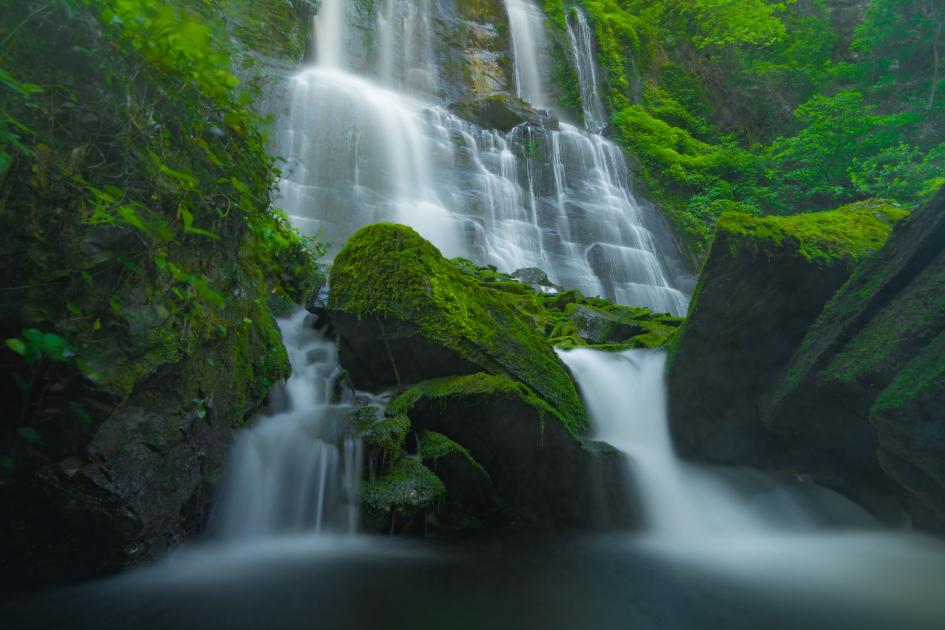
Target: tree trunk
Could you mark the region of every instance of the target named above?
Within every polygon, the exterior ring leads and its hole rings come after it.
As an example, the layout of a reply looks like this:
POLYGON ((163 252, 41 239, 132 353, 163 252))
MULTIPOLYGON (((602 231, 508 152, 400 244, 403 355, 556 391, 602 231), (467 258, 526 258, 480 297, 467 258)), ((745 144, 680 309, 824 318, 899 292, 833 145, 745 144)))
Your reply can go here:
POLYGON ((937 86, 939 79, 939 72, 941 57, 939 49, 942 31, 945 24, 945 16, 940 20, 936 29, 935 35, 933 39, 933 66, 932 79, 929 98, 927 106, 927 110, 932 110, 936 96, 937 86))

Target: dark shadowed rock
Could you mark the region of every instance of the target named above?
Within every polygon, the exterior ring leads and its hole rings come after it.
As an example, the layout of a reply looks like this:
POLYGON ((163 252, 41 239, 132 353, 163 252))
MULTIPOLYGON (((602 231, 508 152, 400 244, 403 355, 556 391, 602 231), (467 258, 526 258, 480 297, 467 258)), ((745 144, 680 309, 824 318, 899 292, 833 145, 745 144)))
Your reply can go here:
POLYGON ((780 374, 825 304, 849 276, 855 263, 882 246, 892 223, 907 213, 883 202, 865 202, 826 213, 760 218, 737 214, 723 214, 691 304, 689 315, 670 353, 669 388, 671 428, 676 446, 684 456, 719 463, 770 466, 774 455, 782 446, 760 419, 780 374))
POLYGON ((817 463, 824 467, 839 468, 858 485, 888 483, 879 467, 907 491, 907 502, 918 525, 942 529, 945 522, 945 414, 942 407, 945 346, 942 340, 945 318, 945 191, 900 224, 886 246, 876 255, 866 260, 827 306, 782 375, 765 418, 766 425, 794 443, 806 444, 818 454, 817 463))
POLYGON ((554 114, 543 110, 536 110, 520 99, 504 94, 495 94, 484 97, 455 103, 449 108, 456 114, 484 128, 507 132, 520 125, 528 123, 551 130, 558 130, 558 121, 554 114))

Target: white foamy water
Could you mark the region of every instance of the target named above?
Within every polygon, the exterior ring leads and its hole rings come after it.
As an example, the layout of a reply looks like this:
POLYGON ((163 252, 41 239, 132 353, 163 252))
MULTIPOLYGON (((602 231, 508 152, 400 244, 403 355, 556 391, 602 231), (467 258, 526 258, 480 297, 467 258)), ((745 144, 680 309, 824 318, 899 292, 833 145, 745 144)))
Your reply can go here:
POLYGON ((336 421, 352 407, 350 403, 331 401, 340 372, 335 344, 310 327, 312 316, 301 309, 280 325, 293 372, 282 389, 275 389, 272 396, 275 413, 257 418, 251 426, 238 434, 224 471, 220 496, 212 518, 212 531, 217 537, 227 540, 246 540, 276 535, 306 533, 321 534, 353 534, 357 530, 360 503, 359 483, 362 472, 362 445, 356 438, 339 436, 336 421))

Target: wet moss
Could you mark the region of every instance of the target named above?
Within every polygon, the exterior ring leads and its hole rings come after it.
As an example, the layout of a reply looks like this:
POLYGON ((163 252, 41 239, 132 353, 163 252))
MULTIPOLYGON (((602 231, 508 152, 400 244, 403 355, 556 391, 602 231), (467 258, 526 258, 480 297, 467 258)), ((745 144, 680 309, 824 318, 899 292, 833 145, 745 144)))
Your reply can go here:
POLYGON ((848 205, 831 211, 784 216, 759 217, 741 213, 722 213, 717 228, 719 234, 724 234, 733 253, 740 247, 747 247, 758 253, 769 256, 782 252, 788 242, 795 244, 798 253, 808 261, 820 264, 829 264, 839 259, 851 266, 882 246, 890 234, 894 223, 909 215, 907 211, 885 200, 869 200, 848 205))
POLYGON ((584 427, 574 425, 554 407, 550 405, 525 384, 505 376, 482 373, 433 379, 419 383, 407 389, 392 401, 388 408, 388 413, 394 415, 409 415, 410 409, 422 398, 439 400, 444 404, 448 404, 449 399, 457 397, 500 395, 512 395, 536 410, 542 422, 549 416, 560 421, 573 436, 577 438, 584 427))
POLYGON ((550 346, 536 329, 536 318, 541 314, 537 298, 518 291, 488 290, 475 278, 464 273, 442 256, 438 250, 409 227, 385 223, 365 227, 352 236, 336 257, 330 279, 332 288, 328 309, 347 313, 360 319, 391 318, 415 324, 426 337, 490 372, 515 378, 555 411, 555 415, 574 432, 587 428, 586 414, 570 377, 550 346))
POLYGON ((361 494, 362 502, 369 514, 380 515, 389 515, 394 512, 410 516, 424 509, 432 507, 437 499, 445 495, 446 489, 441 480, 428 468, 422 463, 419 457, 403 456, 386 473, 376 479, 365 482, 362 486, 361 494))
POLYGON ((466 463, 483 476, 484 479, 492 481, 489 474, 475 459, 467 449, 443 434, 432 431, 424 431, 420 438, 418 449, 418 455, 424 461, 429 461, 435 470, 440 459, 454 455, 461 457, 466 463))

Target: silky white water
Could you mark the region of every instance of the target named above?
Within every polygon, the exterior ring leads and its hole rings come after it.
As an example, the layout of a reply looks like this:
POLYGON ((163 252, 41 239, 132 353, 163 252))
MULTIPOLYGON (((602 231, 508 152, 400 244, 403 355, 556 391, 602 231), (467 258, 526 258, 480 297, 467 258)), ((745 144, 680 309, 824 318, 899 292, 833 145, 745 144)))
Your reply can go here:
POLYGON ((567 32, 573 55, 581 94, 585 126, 590 132, 599 133, 607 126, 607 118, 606 109, 600 96, 599 91, 593 35, 585 14, 581 7, 575 6, 566 13, 567 32))
POLYGON ((275 388, 270 397, 274 412, 256 419, 252 426, 238 434, 224 471, 220 497, 212 518, 212 530, 217 537, 228 540, 247 540, 279 534, 315 533, 353 534, 357 530, 360 502, 359 483, 362 472, 362 447, 359 439, 335 435, 337 428, 335 421, 351 408, 350 402, 333 402, 335 385, 341 371, 338 364, 336 344, 311 327, 312 316, 300 308, 291 318, 281 321, 280 326, 293 371, 283 388, 275 388))
MULTIPOLYGON (((484 129, 453 114, 442 97, 443 86, 455 69, 439 67, 435 25, 449 19, 441 4, 424 0, 386 0, 378 5, 374 21, 364 25, 351 2, 341 14, 338 0, 326 0, 315 19, 316 64, 299 72, 290 82, 288 114, 279 123, 279 153, 287 159, 277 201, 305 234, 321 233, 331 255, 360 227, 380 220, 412 225, 449 257, 461 256, 508 271, 538 266, 560 285, 618 301, 682 315, 688 299, 676 286, 675 250, 668 240, 659 241, 650 228, 661 219, 638 203, 630 189, 630 173, 621 148, 597 134, 562 122, 559 131, 525 124, 507 133, 484 129), (362 30, 370 28, 373 56, 366 55, 350 24, 360 18, 362 30), (363 59, 357 71, 345 59, 363 59)), ((536 106, 545 106, 548 43, 541 12, 530 0, 507 0, 516 93, 536 106)), ((587 51, 573 53, 587 62, 587 51)))
POLYGON ((539 108, 548 108, 546 81, 543 70, 543 58, 547 53, 547 43, 543 34, 545 16, 539 8, 528 0, 505 0, 511 34, 514 71, 514 82, 517 96, 539 108))
POLYGON ((666 356, 662 351, 642 350, 612 353, 580 349, 558 352, 575 377, 589 413, 594 438, 608 442, 626 454, 628 474, 642 504, 644 533, 625 538, 626 548, 712 575, 740 586, 748 585, 769 597, 796 597, 808 606, 851 605, 896 619, 898 628, 931 628, 945 619, 945 607, 941 600, 941 577, 945 575, 945 547, 942 542, 903 532, 886 532, 859 507, 836 493, 808 484, 787 483, 749 470, 715 470, 681 462, 675 455, 669 433, 664 376, 666 356))

